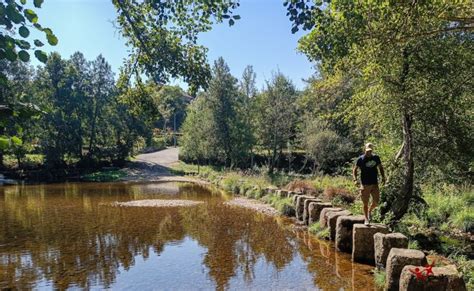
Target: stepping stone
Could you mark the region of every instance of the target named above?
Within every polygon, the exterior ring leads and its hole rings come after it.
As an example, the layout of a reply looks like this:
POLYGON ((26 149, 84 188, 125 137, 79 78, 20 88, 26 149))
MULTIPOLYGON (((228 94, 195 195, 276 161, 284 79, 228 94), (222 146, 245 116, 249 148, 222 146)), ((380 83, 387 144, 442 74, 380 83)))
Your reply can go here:
POLYGON ((268 187, 264 190, 266 190, 266 194, 273 194, 275 193, 277 189, 270 187, 268 187))
POLYGON ((408 248, 408 238, 404 235, 400 233, 391 233, 387 234, 381 233, 376 233, 374 236, 374 246, 375 264, 377 268, 381 269, 385 268, 387 259, 389 253, 392 248, 408 248))
POLYGON ((304 206, 304 201, 308 199, 314 199, 314 197, 313 196, 305 195, 295 195, 294 197, 296 212, 296 218, 299 220, 303 220, 304 206))
POLYGON ((372 224, 368 225, 360 224, 355 224, 352 231, 353 237, 352 256, 352 260, 355 262, 367 263, 373 265, 375 261, 374 248, 374 234, 379 233, 389 233, 388 227, 382 224, 372 224))
POLYGON ((403 268, 400 278, 400 285, 399 290, 408 291, 442 291, 446 290, 459 291, 466 291, 466 285, 462 277, 458 272, 455 265, 450 265, 442 267, 433 267, 432 270, 433 274, 427 276, 424 281, 416 277, 416 274, 412 273, 417 268, 426 275, 427 271, 423 267, 411 265, 408 265, 403 268))
POLYGON ((339 251, 348 253, 352 253, 352 233, 354 224, 364 223, 365 219, 364 215, 359 215, 355 216, 338 216, 336 224, 336 234, 335 239, 336 249, 339 251))
POLYGON ((308 206, 308 219, 307 224, 309 225, 311 224, 319 221, 321 212, 323 209, 332 207, 332 204, 327 202, 310 202, 308 206))
POLYGON ((423 266, 427 265, 427 262, 425 254, 422 251, 410 249, 392 248, 387 258, 386 277, 385 290, 392 291, 399 291, 400 276, 402 271, 405 266, 410 265, 419 266, 423 266))
POLYGON ((302 220, 305 225, 307 225, 309 220, 309 204, 312 202, 321 202, 321 200, 313 197, 313 198, 306 199, 304 202, 304 208, 302 218, 302 220))
POLYGON ((328 208, 324 208, 321 210, 319 222, 321 227, 328 227, 328 223, 327 216, 330 212, 335 212, 342 211, 345 209, 341 208, 334 207, 330 207, 328 208))
POLYGON ((276 196, 280 197, 281 198, 287 198, 288 196, 288 191, 286 190, 276 190, 276 196))
POLYGON ((335 240, 336 234, 337 219, 341 216, 347 216, 352 215, 350 211, 346 210, 342 211, 336 212, 331 212, 327 214, 328 227, 330 228, 330 240, 335 240))

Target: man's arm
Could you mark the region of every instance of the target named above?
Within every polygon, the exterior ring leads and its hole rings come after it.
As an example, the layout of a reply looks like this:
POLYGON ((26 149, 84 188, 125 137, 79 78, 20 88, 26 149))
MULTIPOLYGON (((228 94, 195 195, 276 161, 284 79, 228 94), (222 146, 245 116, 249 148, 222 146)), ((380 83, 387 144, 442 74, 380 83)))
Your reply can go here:
POLYGON ((381 163, 378 166, 378 168, 380 172, 382 178, 382 182, 384 185, 386 181, 385 172, 384 174, 384 169, 381 163))
POLYGON ((358 179, 357 181, 358 171, 358 167, 356 163, 353 167, 352 176, 353 174, 353 179, 354 183, 356 183, 357 185, 358 179))

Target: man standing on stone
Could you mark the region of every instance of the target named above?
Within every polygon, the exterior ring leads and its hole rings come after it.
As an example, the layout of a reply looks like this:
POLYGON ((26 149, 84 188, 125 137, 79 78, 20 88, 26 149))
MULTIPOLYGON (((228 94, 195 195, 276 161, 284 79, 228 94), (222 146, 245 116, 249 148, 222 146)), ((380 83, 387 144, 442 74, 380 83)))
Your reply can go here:
POLYGON ((382 183, 385 184, 385 174, 379 156, 373 154, 373 144, 368 142, 365 146, 365 153, 358 158, 353 168, 353 178, 356 185, 359 185, 358 178, 358 168, 361 172, 360 183, 360 190, 365 218, 365 225, 369 225, 371 218, 371 212, 377 206, 380 199, 380 193, 378 185, 378 171, 379 169, 382 179, 382 183), (369 209, 369 205, 370 196, 372 196, 372 203, 369 209))

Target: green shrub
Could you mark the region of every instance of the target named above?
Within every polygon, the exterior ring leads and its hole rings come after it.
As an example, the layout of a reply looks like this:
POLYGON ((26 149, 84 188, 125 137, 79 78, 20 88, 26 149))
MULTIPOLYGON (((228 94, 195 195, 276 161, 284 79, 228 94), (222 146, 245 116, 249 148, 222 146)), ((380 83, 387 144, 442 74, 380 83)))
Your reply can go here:
POLYGON ((116 181, 126 176, 125 172, 121 170, 108 170, 104 171, 100 171, 85 175, 81 179, 85 181, 96 182, 109 182, 116 181))
POLYGON ((454 214, 451 221, 455 227, 462 230, 466 232, 473 232, 474 230, 474 207, 467 207, 463 209, 454 214))
POLYGON ((414 249, 419 250, 420 248, 418 241, 414 240, 410 240, 408 245, 408 249, 414 249))
POLYGON ((154 137, 152 138, 151 147, 155 150, 161 150, 166 148, 167 146, 167 141, 165 137, 154 137))

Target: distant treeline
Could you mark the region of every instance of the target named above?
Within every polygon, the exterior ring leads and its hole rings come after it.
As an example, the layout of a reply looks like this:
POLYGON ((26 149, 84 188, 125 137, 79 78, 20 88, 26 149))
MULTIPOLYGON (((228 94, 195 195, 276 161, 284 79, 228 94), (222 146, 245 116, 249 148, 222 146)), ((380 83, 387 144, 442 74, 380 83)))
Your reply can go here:
POLYGON ((154 133, 158 127, 161 132, 166 132, 167 127, 172 126, 176 115, 178 126, 184 117, 184 107, 187 101, 184 93, 179 87, 157 86, 149 82, 142 82, 139 77, 122 70, 116 81, 109 64, 101 55, 92 61, 87 61, 82 53, 77 52, 66 60, 56 53, 51 53, 44 66, 34 68, 23 62, 1 61, 1 71, 8 79, 0 91, 0 103, 9 109, 2 112, 0 134, 0 162, 3 166, 5 155, 14 156, 20 169, 29 166, 23 163, 29 154, 38 154, 42 156, 45 168, 58 169, 74 166, 87 168, 103 165, 120 165, 135 151, 145 146, 152 146, 155 140, 154 133))

